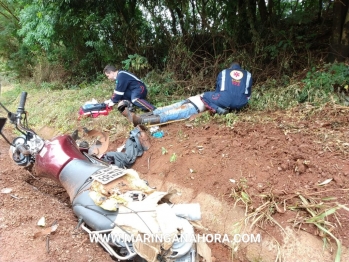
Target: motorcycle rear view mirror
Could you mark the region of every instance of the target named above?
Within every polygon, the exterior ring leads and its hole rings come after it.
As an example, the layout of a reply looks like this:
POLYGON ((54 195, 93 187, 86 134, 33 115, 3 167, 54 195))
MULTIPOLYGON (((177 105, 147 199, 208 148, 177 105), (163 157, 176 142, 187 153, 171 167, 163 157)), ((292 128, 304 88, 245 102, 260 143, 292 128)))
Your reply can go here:
POLYGON ((4 128, 7 118, 1 117, 0 118, 0 134, 5 140, 8 144, 12 146, 11 142, 9 141, 8 140, 4 135, 2 132, 3 127, 4 128))
POLYGON ((0 117, 0 134, 2 134, 2 130, 5 125, 7 118, 4 118, 0 117))
POLYGON ((0 134, 5 140, 8 144, 12 145, 4 135, 3 136, 2 130, 5 125, 7 118, 4 118, 0 117, 0 134))

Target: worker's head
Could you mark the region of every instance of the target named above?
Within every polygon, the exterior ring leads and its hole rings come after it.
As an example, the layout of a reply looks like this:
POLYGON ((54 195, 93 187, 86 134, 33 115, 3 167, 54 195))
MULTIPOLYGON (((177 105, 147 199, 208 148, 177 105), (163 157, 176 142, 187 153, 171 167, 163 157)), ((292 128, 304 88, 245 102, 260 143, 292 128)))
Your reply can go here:
POLYGON ((110 80, 115 80, 118 71, 115 66, 111 65, 107 65, 104 69, 103 72, 107 77, 110 80))
POLYGON ((239 63, 235 61, 236 62, 233 62, 230 66, 231 70, 232 69, 240 68, 240 64, 239 63))

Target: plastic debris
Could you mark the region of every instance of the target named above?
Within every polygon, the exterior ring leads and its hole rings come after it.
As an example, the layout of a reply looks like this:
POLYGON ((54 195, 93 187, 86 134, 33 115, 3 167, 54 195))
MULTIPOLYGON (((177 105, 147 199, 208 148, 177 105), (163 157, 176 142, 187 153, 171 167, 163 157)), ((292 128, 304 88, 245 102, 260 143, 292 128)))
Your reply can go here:
POLYGON ((152 136, 156 138, 162 138, 164 135, 163 131, 158 131, 152 134, 152 136))
POLYGON ((45 217, 41 217, 38 222, 37 225, 39 226, 43 226, 41 227, 45 226, 45 217))
POLYGON ((159 130, 159 126, 153 126, 152 128, 151 126, 149 130, 151 134, 154 133, 159 130))
POLYGON ((318 184, 318 186, 326 185, 327 184, 333 180, 333 178, 329 178, 331 179, 326 179, 326 180, 318 184))

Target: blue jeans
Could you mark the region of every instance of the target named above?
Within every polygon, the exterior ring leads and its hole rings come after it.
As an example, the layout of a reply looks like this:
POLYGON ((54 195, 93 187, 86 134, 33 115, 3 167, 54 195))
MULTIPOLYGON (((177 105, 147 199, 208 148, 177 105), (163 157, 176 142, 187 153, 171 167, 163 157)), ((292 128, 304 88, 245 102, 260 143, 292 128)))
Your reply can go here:
POLYGON ((186 100, 182 100, 182 101, 176 103, 168 106, 158 108, 153 111, 153 114, 156 115, 160 116, 160 122, 162 123, 174 120, 186 119, 190 117, 190 116, 198 113, 197 109, 195 108, 193 104, 192 104, 186 100))

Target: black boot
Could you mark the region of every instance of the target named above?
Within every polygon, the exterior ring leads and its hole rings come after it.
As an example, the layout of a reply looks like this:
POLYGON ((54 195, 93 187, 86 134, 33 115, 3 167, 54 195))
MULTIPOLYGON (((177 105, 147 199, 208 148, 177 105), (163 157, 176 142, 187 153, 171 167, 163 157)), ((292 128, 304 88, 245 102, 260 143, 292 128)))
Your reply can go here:
POLYGON ((151 115, 149 116, 142 116, 140 117, 141 121, 141 124, 148 125, 152 125, 161 123, 160 122, 160 116, 156 115, 151 115))
POLYGON ((135 127, 136 126, 141 124, 148 125, 159 124, 160 122, 160 116, 156 115, 150 115, 146 114, 139 116, 132 112, 131 113, 128 107, 125 107, 123 111, 122 110, 122 115, 126 117, 127 118, 129 122, 133 123, 135 127))
POLYGON ((151 112, 147 112, 140 115, 141 118, 144 117, 152 116, 153 115, 153 111, 149 111, 151 112))
POLYGON ((125 107, 123 111, 120 113, 127 118, 129 122, 134 124, 134 126, 136 126, 142 123, 142 119, 134 113, 130 111, 128 107, 125 107))

